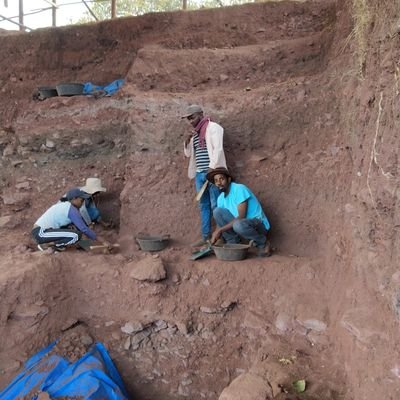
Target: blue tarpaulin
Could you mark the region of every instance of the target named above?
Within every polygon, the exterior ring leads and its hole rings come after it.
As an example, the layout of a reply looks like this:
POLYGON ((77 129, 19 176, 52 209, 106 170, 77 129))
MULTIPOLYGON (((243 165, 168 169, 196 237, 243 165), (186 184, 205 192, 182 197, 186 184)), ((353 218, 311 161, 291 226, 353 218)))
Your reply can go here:
POLYGON ((68 397, 91 400, 128 400, 128 396, 120 376, 108 353, 103 344, 99 343, 94 344, 86 354, 75 362, 71 363, 59 355, 50 353, 57 342, 54 342, 31 358, 25 363, 23 371, 13 380, 11 384, 0 393, 0 400, 36 400, 40 392, 45 392, 53 399, 68 397))
POLYGON ((110 96, 118 91, 122 86, 124 82, 124 80, 123 79, 119 79, 114 81, 107 85, 103 86, 94 85, 93 83, 89 82, 84 83, 84 85, 83 94, 88 95, 98 91, 104 91, 106 95, 110 96))

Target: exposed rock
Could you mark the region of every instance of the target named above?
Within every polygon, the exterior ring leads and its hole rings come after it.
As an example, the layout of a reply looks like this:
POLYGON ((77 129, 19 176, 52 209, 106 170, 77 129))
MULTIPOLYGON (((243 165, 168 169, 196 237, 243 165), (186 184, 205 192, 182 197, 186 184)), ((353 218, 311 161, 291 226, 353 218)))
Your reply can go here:
POLYGON ((81 338, 81 343, 86 346, 91 346, 89 345, 93 344, 93 338, 88 335, 83 335, 81 338))
POLYGON ((15 192, 7 191, 9 192, 4 192, 2 196, 4 205, 8 205, 25 206, 29 204, 29 198, 27 194, 15 192))
POLYGON ((221 309, 217 308, 213 308, 202 306, 200 307, 200 311, 207 314, 211 314, 220 313, 221 311, 221 309))
POLYGON ((13 145, 10 144, 6 146, 3 151, 3 156, 6 157, 13 155, 15 153, 15 149, 13 145))
POLYGON ((140 344, 143 340, 149 336, 150 336, 151 332, 150 330, 144 330, 132 336, 131 341, 132 347, 136 347, 135 346, 140 344))
POLYGON ((230 385, 224 389, 219 398, 219 400, 265 400, 272 399, 272 392, 270 387, 267 382, 260 377, 249 373, 241 375, 232 381, 230 385))
POLYGON ((297 320, 299 323, 307 329, 313 330, 318 332, 322 332, 326 330, 327 328, 327 324, 323 322, 316 319, 306 319, 308 320, 300 321, 302 320, 297 320))
POLYGON ((49 149, 54 149, 55 147, 55 142, 49 139, 46 139, 45 146, 49 149))
POLYGON ((189 325, 185 322, 178 321, 177 323, 176 321, 176 326, 180 333, 184 334, 182 335, 187 335, 189 331, 188 326, 189 325))
POLYGON ((221 305, 221 309, 223 309, 225 311, 230 311, 234 309, 237 305, 237 301, 231 301, 227 300, 229 301, 224 301, 221 305))
POLYGON ((13 312, 12 317, 12 319, 17 320, 22 320, 34 318, 38 318, 43 317, 48 314, 49 310, 48 307, 44 306, 31 305, 31 306, 24 307, 23 309, 13 312))
POLYGON ((139 322, 127 322, 122 328, 121 326, 121 331, 127 334, 133 334, 133 333, 142 331, 144 328, 143 324, 139 322))
POLYGON ((15 160, 11 162, 11 165, 14 167, 16 167, 24 163, 23 162, 22 160, 15 160))
POLYGON ((285 152, 282 150, 277 153, 272 157, 272 161, 277 164, 281 164, 285 162, 286 156, 285 152))
POLYGON ((21 182, 16 184, 15 186, 18 190, 23 189, 30 189, 30 182, 26 181, 25 182, 21 182))
POLYGON ((154 326, 154 332, 159 332, 161 330, 167 329, 168 327, 168 325, 166 321, 162 320, 157 320, 159 321, 155 321, 154 326))
POLYGON ((285 332, 289 331, 293 329, 293 325, 292 320, 287 314, 283 313, 279 313, 276 319, 275 323, 275 327, 281 332, 285 332))
POLYGON ((163 262, 161 258, 153 258, 152 256, 148 256, 138 262, 132 262, 127 265, 131 270, 130 277, 140 281, 145 281, 156 282, 162 280, 166 278, 166 271, 163 262))
POLYGON ((11 221, 12 220, 12 216, 8 215, 6 216, 1 216, 0 219, 0 229, 3 228, 7 227, 11 221))
POLYGON ((125 350, 129 350, 131 346, 131 338, 129 335, 125 341, 123 346, 125 350))

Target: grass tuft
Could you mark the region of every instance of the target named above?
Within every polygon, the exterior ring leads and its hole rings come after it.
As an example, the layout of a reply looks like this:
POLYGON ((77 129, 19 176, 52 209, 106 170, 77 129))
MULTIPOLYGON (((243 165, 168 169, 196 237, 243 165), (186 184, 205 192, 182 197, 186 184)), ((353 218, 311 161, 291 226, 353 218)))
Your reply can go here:
POLYGON ((365 74, 368 43, 368 31, 371 25, 371 20, 372 20, 370 7, 368 5, 368 0, 353 0, 353 17, 355 22, 353 30, 353 34, 357 45, 357 61, 359 72, 363 78, 365 74))

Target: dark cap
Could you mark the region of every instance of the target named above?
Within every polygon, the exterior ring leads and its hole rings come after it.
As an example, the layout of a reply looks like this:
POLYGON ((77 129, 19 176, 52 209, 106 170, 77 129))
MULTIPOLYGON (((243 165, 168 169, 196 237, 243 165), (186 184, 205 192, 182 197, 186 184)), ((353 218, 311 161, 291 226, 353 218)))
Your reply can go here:
POLYGON ((212 169, 207 173, 206 178, 209 182, 214 183, 214 179, 215 175, 222 174, 228 177, 232 178, 232 176, 227 169, 223 167, 218 167, 220 168, 212 169))
POLYGON ((67 192, 65 198, 66 196, 67 200, 71 200, 75 198, 80 198, 85 199, 90 198, 90 195, 78 188, 73 188, 67 192))
POLYGON ((191 105, 187 108, 186 113, 180 118, 186 118, 196 113, 202 113, 203 111, 202 107, 198 105, 194 104, 192 105, 191 105))

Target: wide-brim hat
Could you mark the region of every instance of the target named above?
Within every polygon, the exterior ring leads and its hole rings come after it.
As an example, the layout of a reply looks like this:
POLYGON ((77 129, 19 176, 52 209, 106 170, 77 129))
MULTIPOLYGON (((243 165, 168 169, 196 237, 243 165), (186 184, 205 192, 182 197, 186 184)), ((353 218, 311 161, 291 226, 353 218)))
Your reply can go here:
POLYGON ((206 178, 209 182, 214 183, 214 179, 215 175, 222 174, 226 176, 227 177, 232 178, 232 176, 227 169, 223 167, 219 167, 219 168, 212 169, 207 173, 206 178))
POLYGON ((102 187, 101 179, 97 178, 88 178, 87 177, 85 186, 81 187, 81 190, 87 193, 92 194, 96 193, 97 192, 106 192, 106 188, 102 187))
POLYGON ((202 107, 196 104, 193 104, 188 107, 184 115, 181 116, 181 118, 187 118, 192 115, 198 113, 202 113, 203 111, 202 107))

